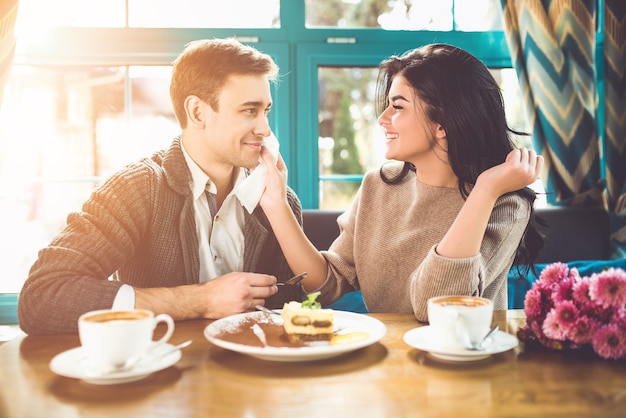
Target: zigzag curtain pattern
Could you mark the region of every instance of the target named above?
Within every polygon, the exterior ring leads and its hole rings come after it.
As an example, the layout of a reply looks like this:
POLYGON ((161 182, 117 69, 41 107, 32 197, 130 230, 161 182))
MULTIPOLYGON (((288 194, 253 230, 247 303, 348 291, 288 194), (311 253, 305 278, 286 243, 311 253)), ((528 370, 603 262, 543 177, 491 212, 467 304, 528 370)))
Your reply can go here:
POLYGON ((601 11, 606 18, 605 39, 595 39, 598 20, 598 0, 501 0, 506 35, 533 131, 533 141, 536 148, 544 157, 546 162, 542 179, 548 195, 549 204, 565 206, 603 206, 610 213, 612 258, 623 258, 626 253, 626 142, 626 82, 624 51, 626 29, 624 0, 601 1, 601 11), (604 88, 605 103, 598 103, 598 88, 604 88), (595 51, 598 44, 605 51, 595 51))
POLYGON ((612 229, 612 243, 614 250, 615 258, 626 257, 626 53, 626 2, 622 0, 605 0, 605 24, 604 55, 605 95, 604 153, 606 164, 606 191, 612 229))

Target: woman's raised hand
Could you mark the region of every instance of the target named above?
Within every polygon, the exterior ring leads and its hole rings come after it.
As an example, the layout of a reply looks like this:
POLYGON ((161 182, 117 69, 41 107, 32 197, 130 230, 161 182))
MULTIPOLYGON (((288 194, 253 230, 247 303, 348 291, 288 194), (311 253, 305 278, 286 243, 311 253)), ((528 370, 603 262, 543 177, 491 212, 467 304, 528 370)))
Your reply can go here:
POLYGON ((504 162, 487 170, 480 174, 475 186, 486 187, 492 190, 496 198, 506 193, 515 191, 523 188, 535 182, 541 172, 544 160, 542 156, 537 154, 534 150, 525 148, 519 148, 511 151, 507 156, 504 162))

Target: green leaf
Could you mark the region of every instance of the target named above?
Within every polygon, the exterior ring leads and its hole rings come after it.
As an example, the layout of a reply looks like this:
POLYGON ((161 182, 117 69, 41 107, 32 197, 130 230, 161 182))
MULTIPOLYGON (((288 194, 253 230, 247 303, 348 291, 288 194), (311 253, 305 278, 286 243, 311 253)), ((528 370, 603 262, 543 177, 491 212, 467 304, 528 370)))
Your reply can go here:
POLYGON ((301 305, 302 308, 315 309, 321 309, 321 303, 317 302, 316 299, 320 294, 322 292, 318 291, 308 294, 307 295, 307 299, 302 302, 301 305))

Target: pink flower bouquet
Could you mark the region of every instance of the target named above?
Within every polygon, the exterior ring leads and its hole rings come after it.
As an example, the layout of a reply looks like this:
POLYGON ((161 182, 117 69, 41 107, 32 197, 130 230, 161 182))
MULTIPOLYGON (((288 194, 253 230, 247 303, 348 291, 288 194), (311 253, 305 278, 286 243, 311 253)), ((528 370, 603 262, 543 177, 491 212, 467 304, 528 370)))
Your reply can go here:
POLYGON ((577 268, 569 268, 567 264, 558 262, 547 266, 525 296, 524 309, 527 319, 527 324, 517 332, 520 340, 528 342, 536 341, 549 348, 559 350, 574 350, 589 347, 597 354, 606 359, 626 359, 626 272, 621 269, 610 268, 599 273, 595 273, 590 276, 580 277, 577 268))

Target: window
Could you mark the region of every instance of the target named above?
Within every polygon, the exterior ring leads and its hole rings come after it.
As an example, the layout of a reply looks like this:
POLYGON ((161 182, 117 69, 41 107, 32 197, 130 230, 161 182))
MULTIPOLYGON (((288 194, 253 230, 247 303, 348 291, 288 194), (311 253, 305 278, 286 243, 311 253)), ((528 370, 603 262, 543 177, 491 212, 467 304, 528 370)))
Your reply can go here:
POLYGON ((280 27, 280 0, 229 0, 227 6, 224 2, 212 1, 184 0, 173 1, 169 0, 129 0, 129 27, 187 28, 201 27, 220 28, 275 28, 280 27))
MULTIPOLYGON (((383 132, 379 128, 374 108, 374 96, 378 72, 374 67, 329 67, 319 66, 318 71, 318 136, 320 186, 319 195, 319 207, 325 209, 340 209, 348 207, 357 192, 362 175, 367 171, 378 167, 384 163, 385 143, 383 132)), ((509 125, 517 131, 531 132, 521 105, 521 94, 515 72, 512 68, 490 70, 502 89, 509 125)), ((518 146, 533 147, 528 136, 515 137, 518 146)))
POLYGON ((64 226, 67 213, 77 209, 101 180, 121 166, 168 145, 179 129, 169 104, 169 65, 188 41, 201 38, 236 36, 272 56, 281 67, 282 81, 272 91, 274 103, 269 122, 281 143, 281 152, 289 168, 290 185, 296 190, 305 208, 347 208, 364 172, 383 162, 383 143, 372 105, 377 63, 387 57, 433 41, 455 44, 475 54, 491 67, 502 84, 512 124, 519 129, 524 123, 510 57, 500 23, 499 0, 231 0, 226 7, 222 2, 193 0, 20 0, 16 32, 17 44, 13 69, 0 104, 0 202, 3 233, 0 239, 0 322, 15 320, 16 297, 38 252, 64 226))
POLYGON ((169 28, 275 28, 280 26, 280 0, 229 0, 228 5, 214 0, 204 1, 192 0, 58 0, 20 0, 19 11, 21 23, 30 27, 35 21, 38 27, 120 27, 169 28), (247 13, 240 13, 243 9, 247 13), (128 5, 128 14, 125 13, 128 5))

